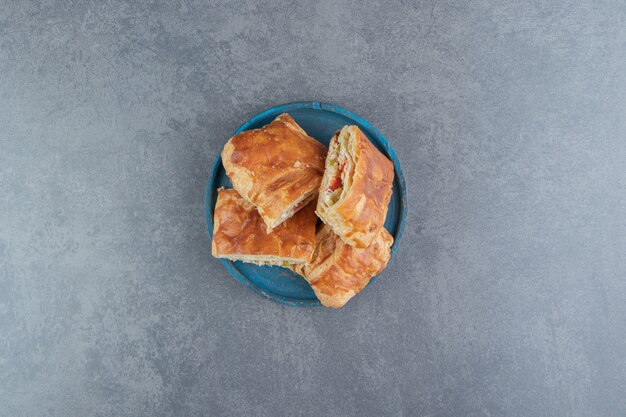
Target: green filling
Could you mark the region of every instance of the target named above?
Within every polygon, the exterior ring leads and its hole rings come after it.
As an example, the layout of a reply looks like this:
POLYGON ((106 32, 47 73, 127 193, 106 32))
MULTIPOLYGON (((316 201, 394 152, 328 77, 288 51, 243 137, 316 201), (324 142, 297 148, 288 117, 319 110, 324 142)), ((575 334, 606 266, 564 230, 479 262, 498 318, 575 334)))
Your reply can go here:
POLYGON ((333 191, 332 193, 329 197, 330 205, 335 204, 339 199, 341 195, 342 191, 342 187, 340 187, 333 191))

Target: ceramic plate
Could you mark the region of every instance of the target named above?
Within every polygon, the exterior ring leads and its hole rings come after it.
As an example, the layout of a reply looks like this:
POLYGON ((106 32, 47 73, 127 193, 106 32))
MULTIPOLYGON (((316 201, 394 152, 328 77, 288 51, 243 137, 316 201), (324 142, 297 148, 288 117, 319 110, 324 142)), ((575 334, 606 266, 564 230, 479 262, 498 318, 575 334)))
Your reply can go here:
MULTIPOLYGON (((400 243, 406 218, 406 188, 399 160, 388 141, 372 126, 365 120, 341 107, 331 104, 316 102, 300 102, 282 105, 271 108, 251 118, 235 131, 234 135, 246 130, 260 127, 269 123, 278 115, 285 112, 289 113, 308 134, 327 146, 334 133, 346 125, 357 125, 375 146, 394 162, 395 176, 392 195, 385 224, 386 229, 393 235, 392 259, 400 243)), ((320 304, 309 284, 301 277, 286 269, 279 267, 261 266, 240 262, 233 262, 221 258, 222 262, 233 277, 248 288, 276 302, 293 306, 319 306, 320 304)), ((207 227, 211 237, 213 232, 213 212, 217 196, 217 189, 221 187, 233 188, 223 168, 219 154, 213 165, 211 175, 207 184, 205 206, 207 227)), ((372 286, 378 277, 374 277, 367 286, 372 286)))

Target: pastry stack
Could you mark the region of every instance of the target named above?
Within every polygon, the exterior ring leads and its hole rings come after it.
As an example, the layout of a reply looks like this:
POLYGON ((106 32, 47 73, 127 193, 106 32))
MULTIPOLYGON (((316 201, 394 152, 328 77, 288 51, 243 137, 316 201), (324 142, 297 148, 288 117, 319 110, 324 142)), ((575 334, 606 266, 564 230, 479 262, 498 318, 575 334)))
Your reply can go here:
POLYGON ((392 162, 381 153, 356 126, 345 126, 332 137, 328 150, 305 132, 290 115, 283 113, 264 127, 243 132, 231 138, 222 151, 222 162, 234 189, 219 189, 214 214, 214 231, 211 252, 215 257, 264 265, 275 265, 291 269, 308 281, 323 306, 341 308, 387 266, 393 238, 383 226, 392 192, 394 170, 392 162), (318 217, 323 222, 318 226, 318 217))

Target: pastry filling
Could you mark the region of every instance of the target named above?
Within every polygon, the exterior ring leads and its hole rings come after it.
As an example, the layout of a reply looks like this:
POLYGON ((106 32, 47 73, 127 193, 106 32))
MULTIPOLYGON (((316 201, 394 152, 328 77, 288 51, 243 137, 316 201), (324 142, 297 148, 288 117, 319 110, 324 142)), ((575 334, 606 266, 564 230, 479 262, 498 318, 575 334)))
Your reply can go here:
POLYGON ((226 255, 218 256, 220 258, 224 258, 228 259, 232 261, 240 261, 244 262, 251 263, 262 266, 288 266, 294 264, 305 264, 305 259, 288 258, 269 255, 252 255, 230 254, 226 255))
POLYGON ((339 202, 346 195, 349 188, 353 172, 354 166, 350 150, 352 143, 351 136, 348 130, 344 129, 339 133, 334 151, 329 160, 328 167, 329 173, 324 194, 324 201, 327 206, 331 206, 339 202))
POLYGON ((293 215, 310 202, 316 197, 316 192, 311 192, 310 194, 305 196, 303 199, 296 203, 290 208, 284 211, 281 215, 278 224, 279 224, 286 220, 292 217, 293 215))

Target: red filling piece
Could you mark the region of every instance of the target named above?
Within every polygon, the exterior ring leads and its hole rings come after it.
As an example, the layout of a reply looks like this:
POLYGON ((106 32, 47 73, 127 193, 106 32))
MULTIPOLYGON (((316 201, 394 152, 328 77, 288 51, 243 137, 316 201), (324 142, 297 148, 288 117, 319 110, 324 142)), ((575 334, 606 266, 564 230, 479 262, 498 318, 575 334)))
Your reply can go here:
POLYGON ((347 160, 344 160, 340 168, 332 179, 329 184, 328 191, 332 192, 339 188, 342 184, 342 174, 345 167, 347 163, 347 160))

